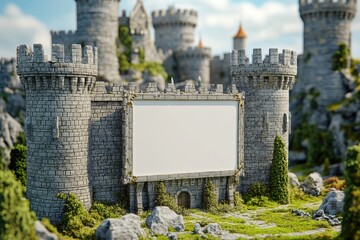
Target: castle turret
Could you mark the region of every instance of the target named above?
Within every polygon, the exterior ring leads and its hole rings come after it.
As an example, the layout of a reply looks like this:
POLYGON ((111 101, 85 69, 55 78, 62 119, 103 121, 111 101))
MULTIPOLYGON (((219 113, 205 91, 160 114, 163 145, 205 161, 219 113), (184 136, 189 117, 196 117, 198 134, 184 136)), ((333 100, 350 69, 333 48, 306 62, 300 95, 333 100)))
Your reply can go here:
POLYGON ((156 47, 165 51, 170 50, 176 51, 181 49, 185 49, 194 45, 195 33, 195 29, 197 24, 198 16, 197 12, 193 10, 182 10, 171 7, 165 10, 156 11, 152 12, 152 19, 153 25, 155 29, 155 43, 156 47))
POLYGON ((176 52, 176 59, 178 64, 178 68, 182 70, 179 73, 180 81, 184 81, 189 79, 196 80, 201 79, 201 83, 208 84, 210 83, 210 72, 211 48, 203 48, 202 43, 197 47, 184 49, 176 52))
POLYGON ((345 91, 340 74, 332 70, 332 58, 334 54, 338 49, 340 44, 345 43, 350 49, 351 43, 351 22, 354 18, 356 13, 356 0, 299 0, 299 6, 300 14, 304 24, 304 49, 302 61, 300 63, 302 73, 299 80, 301 86, 309 88, 313 86, 320 95, 317 100, 320 108, 323 109, 328 105, 332 103, 337 102, 343 99, 345 91))
POLYGON ((232 53, 231 72, 232 80, 239 90, 245 91, 245 117, 244 121, 245 127, 245 142, 244 149, 245 176, 241 181, 241 191, 245 191, 253 184, 258 182, 267 183, 269 179, 270 168, 272 161, 272 157, 274 145, 274 140, 276 136, 281 136, 287 145, 290 128, 289 97, 289 91, 294 83, 297 72, 297 66, 296 53, 286 50, 279 54, 277 49, 270 49, 268 56, 263 61, 261 49, 254 49, 251 64, 245 54, 245 50, 234 50, 232 53))
POLYGON ((242 24, 241 23, 238 31, 234 37, 233 40, 233 49, 235 50, 246 49, 246 41, 247 35, 243 27, 242 28, 242 24))
POLYGON ((64 45, 53 44, 52 49, 52 62, 47 62, 42 45, 34 45, 34 51, 24 45, 17 47, 17 72, 26 91, 26 113, 25 130, 28 150, 27 155, 27 196, 30 201, 31 209, 35 211, 39 218, 46 217, 55 223, 60 220, 62 211, 62 201, 56 197, 57 193, 75 193, 86 206, 90 207, 91 203, 88 162, 88 131, 91 114, 91 106, 90 93, 94 87, 98 70, 97 49, 86 45, 83 50, 81 45, 72 45, 70 55, 64 55, 64 45))
POLYGON ((112 82, 116 81, 120 81, 119 66, 118 59, 116 55, 116 41, 118 34, 118 12, 119 0, 76 0, 77 8, 77 43, 92 45, 97 47, 99 52, 99 80, 104 80, 112 82))

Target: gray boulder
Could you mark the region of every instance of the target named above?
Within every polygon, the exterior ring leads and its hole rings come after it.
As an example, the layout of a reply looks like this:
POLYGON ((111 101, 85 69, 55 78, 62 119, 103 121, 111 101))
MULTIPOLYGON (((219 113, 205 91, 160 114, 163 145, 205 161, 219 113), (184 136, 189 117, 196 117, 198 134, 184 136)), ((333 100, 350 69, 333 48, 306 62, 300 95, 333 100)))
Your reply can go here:
POLYGON ((162 206, 157 206, 153 211, 150 216, 146 219, 146 224, 151 230, 153 234, 166 235, 168 234, 168 229, 169 227, 173 227, 176 231, 180 232, 184 231, 184 223, 183 216, 177 214, 168 207, 162 206))
POLYGON ((301 210, 295 209, 291 211, 293 212, 292 213, 296 214, 297 216, 304 217, 310 217, 310 214, 301 210))
POLYGON ((205 233, 203 233, 201 225, 198 223, 197 222, 194 226, 194 233, 197 234, 202 235, 205 233))
POLYGON ((212 223, 208 224, 208 225, 204 227, 203 232, 206 233, 213 235, 222 235, 222 231, 221 226, 217 223, 212 223))
POLYGON ((289 172, 288 171, 288 175, 290 186, 295 187, 300 187, 300 185, 297 175, 293 173, 289 172))
POLYGON ((144 230, 141 227, 140 217, 134 214, 128 214, 118 219, 108 219, 104 220, 96 230, 95 237, 99 240, 137 240, 140 236, 144 236, 145 234, 144 230))
POLYGON ((15 118, 19 116, 20 111, 25 111, 25 100, 23 96, 17 92, 15 92, 15 93, 8 96, 7 112, 13 117, 15 118))
POLYGON ((323 181, 322 177, 319 173, 315 172, 307 176, 304 182, 304 183, 301 184, 301 189, 306 193, 313 196, 319 196, 323 188, 323 181))
POLYGON ((0 110, 0 148, 5 150, 4 153, 4 157, 5 159, 9 159, 9 157, 10 149, 14 147, 15 144, 20 133, 24 131, 20 123, 15 120, 11 115, 6 112, 0 110))
POLYGON ((336 191, 329 192, 324 199, 320 207, 319 206, 319 210, 323 210, 325 214, 330 215, 335 215, 342 212, 344 204, 344 199, 345 195, 343 191, 336 191))
POLYGON ((35 231, 37 236, 39 240, 58 240, 58 238, 54 233, 50 233, 46 228, 40 221, 36 221, 35 224, 35 231))
POLYGON ((323 210, 319 209, 321 210, 318 210, 314 213, 313 218, 315 220, 325 220, 332 226, 336 226, 341 225, 341 221, 334 215, 329 215, 325 214, 323 210))

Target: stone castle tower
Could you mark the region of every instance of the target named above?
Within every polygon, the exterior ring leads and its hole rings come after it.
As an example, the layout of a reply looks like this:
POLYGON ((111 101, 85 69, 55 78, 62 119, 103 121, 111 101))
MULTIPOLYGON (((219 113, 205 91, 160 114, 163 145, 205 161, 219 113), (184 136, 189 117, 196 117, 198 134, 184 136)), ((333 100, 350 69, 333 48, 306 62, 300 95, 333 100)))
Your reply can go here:
POLYGON ((299 0, 299 6, 300 14, 304 24, 304 49, 302 58, 299 62, 299 85, 295 88, 308 88, 313 87, 321 94, 317 100, 321 109, 332 103, 337 102, 343 99, 345 92, 340 73, 332 71, 332 56, 337 51, 340 44, 345 43, 350 49, 351 39, 351 21, 354 19, 356 11, 356 0, 339 0, 335 1, 329 0, 299 0))
POLYGON ((202 45, 201 40, 197 47, 189 48, 176 52, 176 57, 178 66, 180 70, 179 73, 180 81, 184 81, 189 79, 196 80, 201 80, 201 83, 210 84, 210 72, 211 48, 204 48, 202 45))
POLYGON ((297 58, 296 53, 288 50, 283 50, 283 53, 279 54, 277 49, 270 49, 268 56, 263 61, 261 49, 254 49, 251 64, 245 54, 245 50, 233 50, 232 55, 231 71, 232 81, 240 91, 245 91, 245 106, 244 127, 245 131, 244 156, 244 168, 245 176, 240 180, 241 186, 240 191, 245 192, 253 184, 257 182, 267 183, 269 179, 270 168, 271 164, 275 137, 281 135, 287 146, 290 127, 289 96, 289 91, 292 87, 297 73, 297 58))
POLYGON ((243 27, 242 28, 242 24, 240 24, 239 30, 233 38, 233 49, 236 50, 246 49, 246 43, 247 35, 243 27))
POLYGON ((88 149, 89 123, 91 116, 91 106, 90 93, 94 87, 98 70, 98 64, 97 49, 86 45, 82 50, 81 45, 72 45, 69 55, 64 53, 64 45, 53 44, 52 49, 52 62, 47 62, 42 45, 34 45, 34 51, 24 45, 17 48, 17 72, 26 91, 26 105, 27 113, 25 125, 25 130, 27 142, 27 196, 31 204, 31 209, 35 211, 39 218, 46 217, 55 223, 60 220, 62 209, 62 201, 55 196, 60 192, 67 193, 74 192, 87 207, 91 207, 91 198, 89 180, 89 154, 88 149))
POLYGON ((118 69, 119 68, 118 61, 116 54, 116 45, 115 45, 118 33, 118 12, 119 0, 76 0, 77 16, 77 29, 75 33, 70 32, 66 34, 64 31, 51 33, 52 37, 52 42, 58 44, 66 44, 69 49, 72 43, 76 43, 84 45, 90 45, 98 47, 99 51, 99 80, 105 80, 111 82, 120 81, 120 75, 118 69))
POLYGON ((170 9, 157 11, 152 12, 152 20, 155 31, 155 44, 158 49, 163 49, 163 51, 171 50, 174 52, 181 49, 186 49, 190 47, 194 46, 195 36, 195 30, 197 23, 198 17, 198 13, 194 10, 185 10, 177 9, 173 7, 168 8, 170 9))

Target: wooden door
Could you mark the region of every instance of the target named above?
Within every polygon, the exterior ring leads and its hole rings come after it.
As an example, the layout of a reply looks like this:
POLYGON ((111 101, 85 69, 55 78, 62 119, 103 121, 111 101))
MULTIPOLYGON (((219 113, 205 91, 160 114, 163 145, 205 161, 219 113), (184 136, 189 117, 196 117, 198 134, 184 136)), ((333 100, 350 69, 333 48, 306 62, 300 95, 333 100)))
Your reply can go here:
POLYGON ((190 208, 191 204, 190 194, 187 192, 181 192, 178 196, 178 206, 180 206, 186 208, 190 208))

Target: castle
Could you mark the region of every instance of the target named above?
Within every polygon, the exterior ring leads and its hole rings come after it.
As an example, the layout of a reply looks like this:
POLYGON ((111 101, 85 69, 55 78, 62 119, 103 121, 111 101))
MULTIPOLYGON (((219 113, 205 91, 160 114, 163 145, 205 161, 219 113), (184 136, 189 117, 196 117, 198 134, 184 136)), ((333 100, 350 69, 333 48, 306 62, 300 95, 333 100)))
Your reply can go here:
MULTIPOLYGON (((47 61, 41 45, 34 45, 33 50, 24 45, 17 48, 17 71, 26 91, 27 117, 25 126, 28 148, 27 194, 33 210, 41 217, 48 217, 54 222, 59 221, 62 213, 62 201, 55 196, 59 192, 75 192, 86 206, 90 207, 92 201, 115 201, 118 193, 129 197, 130 210, 134 212, 153 208, 155 203, 155 186, 160 181, 164 181, 168 192, 176 198, 179 205, 193 208, 202 206, 202 195, 206 178, 214 182, 219 201, 226 200, 232 205, 235 191, 245 192, 251 184, 258 182, 268 183, 275 137, 281 135, 287 146, 291 125, 291 115, 289 111, 289 92, 294 84, 297 71, 297 55, 294 51, 271 49, 264 59, 261 49, 254 49, 250 60, 243 49, 237 49, 227 56, 228 62, 219 58, 211 60, 210 50, 200 44, 194 48, 194 32, 198 13, 173 8, 163 11, 155 11, 152 16, 156 36, 155 47, 151 47, 149 31, 150 21, 140 0, 132 13, 139 22, 135 22, 123 14, 119 21, 128 25, 131 33, 135 36, 136 48, 152 48, 146 57, 160 60, 182 80, 201 78, 201 83, 195 86, 193 82, 185 81, 184 91, 177 90, 171 82, 161 92, 155 84, 149 84, 146 91, 140 92, 136 83, 130 83, 126 86, 119 81, 114 43, 116 38, 113 28, 117 29, 117 0, 77 0, 78 28, 75 33, 53 32, 53 41, 60 44, 53 44, 51 62, 47 61), (231 83, 227 89, 220 85, 211 85, 209 65, 217 66, 218 82, 224 81, 224 76, 229 76, 231 83), (176 150, 172 147, 175 136, 187 141, 178 142, 176 150), (169 112, 176 114, 175 110, 188 109, 180 115, 169 116, 169 112), (192 138, 201 139, 192 146, 186 144, 192 138), (177 69, 173 68, 175 62, 181 67, 177 69), (208 119, 201 118, 202 111, 208 119), (182 166, 179 155, 186 164, 182 166), (114 83, 109 86, 104 80, 114 83), (84 46, 89 43, 97 47, 84 46), (224 112, 228 117, 216 113, 224 112), (226 131, 225 125, 232 131, 226 131), (224 138, 217 139, 218 134, 224 138)), ((351 9, 357 1, 319 2, 313 0, 312 3, 301 1, 300 9, 304 19, 310 20, 317 17, 330 15, 322 9, 351 9), (313 13, 311 9, 321 9, 313 13)), ((243 48, 247 37, 241 26, 234 42, 236 47, 243 48)), ((330 13, 342 19, 351 20, 352 16, 339 10, 330 13)), ((321 56, 314 55, 320 62, 321 56)), ((316 26, 316 21, 308 26, 316 26)), ((309 44, 318 40, 314 38, 309 44)))
POLYGON ((88 208, 93 200, 115 201, 118 193, 129 197, 130 210, 134 212, 153 208, 155 203, 155 186, 160 181, 164 181, 168 192, 174 196, 180 205, 193 208, 201 207, 203 190, 206 178, 214 182, 219 200, 226 200, 232 205, 234 191, 246 191, 250 184, 260 181, 267 183, 271 164, 274 138, 280 134, 287 144, 289 131, 289 90, 294 82, 297 69, 296 53, 285 50, 279 54, 277 49, 272 49, 263 61, 261 49, 254 49, 252 64, 247 57, 244 50, 233 50, 231 73, 234 83, 225 95, 221 84, 214 89, 209 84, 202 84, 197 90, 192 82, 187 82, 184 93, 176 90, 174 84, 168 84, 164 92, 159 92, 157 86, 151 83, 146 92, 139 92, 135 84, 130 84, 126 90, 121 84, 114 84, 110 90, 103 81, 95 81, 98 74, 98 51, 89 46, 72 45, 70 53, 66 53, 64 45, 54 44, 52 48, 52 59, 48 63, 41 45, 34 45, 33 50, 24 45, 17 48, 18 74, 25 88, 27 115, 25 126, 28 150, 27 157, 27 196, 33 209, 39 217, 48 217, 54 222, 59 222, 62 211, 62 201, 55 196, 60 192, 76 194, 88 208), (238 92, 238 88, 250 93, 244 102, 244 94, 238 92), (177 140, 176 149, 171 148, 177 140))

